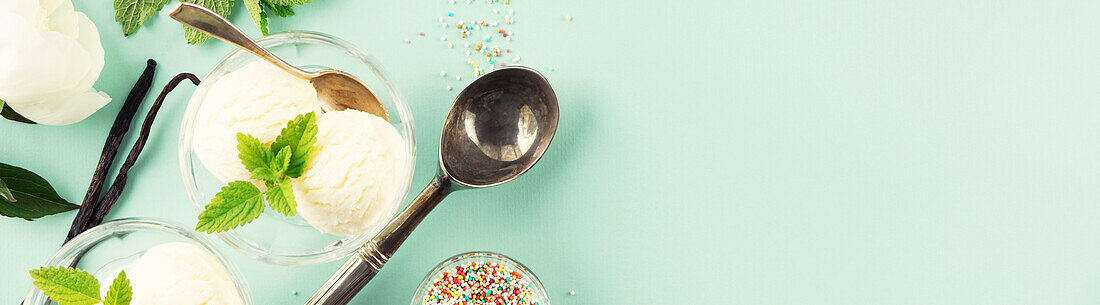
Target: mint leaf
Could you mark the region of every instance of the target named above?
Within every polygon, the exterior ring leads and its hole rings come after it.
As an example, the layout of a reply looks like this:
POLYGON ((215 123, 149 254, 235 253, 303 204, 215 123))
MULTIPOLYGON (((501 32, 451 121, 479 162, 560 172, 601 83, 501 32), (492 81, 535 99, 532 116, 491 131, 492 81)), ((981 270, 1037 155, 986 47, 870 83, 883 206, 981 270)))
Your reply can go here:
POLYGON ((282 174, 286 171, 288 167, 291 160, 292 155, 290 147, 282 147, 278 152, 278 153, 270 162, 269 166, 274 172, 282 174))
POLYGON ((252 171, 252 176, 251 174, 250 179, 262 181, 274 181, 278 180, 278 173, 274 172, 271 168, 265 167, 262 168, 258 168, 252 171))
POLYGON ((304 172, 306 163, 316 141, 317 126, 316 123, 316 115, 312 112, 300 115, 287 123, 287 125, 271 145, 271 151, 278 151, 285 147, 290 147, 292 154, 288 167, 285 172, 286 175, 293 178, 297 178, 304 172))
POLYGON ((284 215, 292 217, 296 215, 296 204, 289 179, 284 179, 278 183, 268 183, 267 185, 268 191, 265 193, 268 204, 271 208, 284 215))
POLYGON ((196 231, 210 233, 222 232, 235 228, 252 221, 260 215, 264 209, 262 193, 256 186, 248 182, 240 181, 233 181, 221 189, 198 216, 199 221, 196 227, 196 231))
POLYGON ((237 149, 239 153, 238 157, 246 169, 251 172, 255 172, 259 168, 266 168, 273 157, 272 150, 268 148, 256 138, 250 135, 241 133, 237 133, 236 137, 238 142, 237 149))
POLYGON ((269 0, 270 3, 276 5, 290 6, 308 4, 306 3, 310 3, 314 0, 269 0))
POLYGON ((267 16, 264 12, 260 2, 262 0, 243 0, 246 8, 254 22, 260 31, 263 36, 269 35, 267 16))
POLYGON ((317 127, 315 114, 311 112, 297 116, 286 125, 269 148, 254 137, 241 133, 237 134, 239 158, 244 166, 252 173, 251 179, 264 181, 268 190, 262 192, 252 183, 241 181, 231 182, 218 193, 199 215, 196 231, 211 233, 226 231, 250 222, 263 212, 265 198, 268 206, 280 213, 289 216, 296 216, 296 204, 289 177, 297 177, 301 175, 316 140, 317 127))
MULTIPOLYGON (((212 10, 223 17, 227 17, 231 12, 234 2, 233 0, 179 0, 182 2, 194 3, 212 10)), ((197 30, 184 25, 186 41, 190 44, 201 44, 211 37, 210 36, 197 30)))
POLYGON ((154 16, 169 0, 115 0, 113 6, 115 10, 115 20, 122 26, 124 37, 133 34, 142 25, 144 21, 154 16))
POLYGON ((124 271, 120 271, 119 275, 115 279, 107 292, 102 305, 129 305, 132 299, 132 288, 128 279, 124 271))
POLYGON ((91 275, 84 271, 72 268, 64 267, 44 267, 29 271, 30 275, 34 280, 33 285, 43 292, 47 296, 61 305, 92 305, 100 303, 100 299, 99 282, 91 275))
POLYGON ((262 0, 261 3, 265 8, 265 9, 270 11, 277 16, 282 17, 286 17, 291 16, 295 14, 291 6, 283 5, 279 5, 271 3, 270 0, 262 0))
POLYGON ((77 209, 78 205, 72 204, 60 197, 50 184, 40 176, 28 170, 0 162, 0 177, 15 201, 0 200, 0 216, 23 218, 28 220, 77 209))

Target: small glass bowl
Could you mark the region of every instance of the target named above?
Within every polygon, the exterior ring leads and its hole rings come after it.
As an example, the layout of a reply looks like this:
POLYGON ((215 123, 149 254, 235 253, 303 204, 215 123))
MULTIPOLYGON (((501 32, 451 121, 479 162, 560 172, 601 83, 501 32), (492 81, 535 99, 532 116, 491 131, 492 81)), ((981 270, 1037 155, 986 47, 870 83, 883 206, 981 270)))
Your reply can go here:
MULTIPOLYGON (((403 138, 407 153, 406 175, 398 183, 392 209, 372 230, 358 235, 340 236, 322 233, 308 224, 301 216, 287 217, 268 208, 259 218, 245 225, 218 235, 232 247, 259 261, 279 265, 305 265, 329 262, 344 258, 373 238, 396 215, 408 193, 415 162, 415 136, 412 116, 408 105, 374 58, 348 42, 322 33, 298 31, 275 33, 256 41, 286 62, 309 71, 332 68, 354 75, 374 91, 385 107, 391 123, 403 138)), ((228 73, 260 59, 237 48, 215 65, 193 94, 181 124, 179 151, 179 158, 184 184, 195 209, 201 211, 225 184, 206 169, 194 151, 194 137, 199 110, 213 84, 228 73)))
POLYGON ((433 280, 439 277, 442 272, 453 269, 458 266, 471 262, 492 262, 502 265, 522 274, 523 278, 528 280, 530 287, 535 295, 540 299, 539 305, 550 305, 551 303, 543 286, 539 279, 526 266, 502 254, 485 251, 477 251, 473 252, 468 252, 456 255, 444 261, 429 272, 419 285, 410 304, 413 305, 423 305, 423 300, 431 286, 433 280))
MULTIPOLYGON (((210 242, 190 231, 186 231, 174 225, 157 220, 134 218, 127 218, 107 222, 86 231, 67 243, 46 262, 45 266, 54 266, 75 267, 90 273, 100 280, 113 280, 121 268, 134 262, 147 250, 155 246, 170 242, 183 242, 193 244, 218 260, 227 272, 235 285, 244 305, 254 305, 248 284, 239 271, 219 252, 213 248, 210 242)), ((23 304, 28 305, 40 305, 57 304, 48 299, 40 290, 32 287, 23 304)))

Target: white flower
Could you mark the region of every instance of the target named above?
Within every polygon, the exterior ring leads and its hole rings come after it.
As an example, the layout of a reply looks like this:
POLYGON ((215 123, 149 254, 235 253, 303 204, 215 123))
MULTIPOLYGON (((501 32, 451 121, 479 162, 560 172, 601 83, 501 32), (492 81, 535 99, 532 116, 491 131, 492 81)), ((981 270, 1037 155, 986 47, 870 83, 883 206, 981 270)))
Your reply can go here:
POLYGON ((111 101, 109 96, 92 88, 104 65, 104 54, 97 28, 85 14, 74 11, 72 2, 68 0, 0 0, 0 100, 4 101, 18 113, 38 123, 50 125, 68 125, 84 119, 111 101))

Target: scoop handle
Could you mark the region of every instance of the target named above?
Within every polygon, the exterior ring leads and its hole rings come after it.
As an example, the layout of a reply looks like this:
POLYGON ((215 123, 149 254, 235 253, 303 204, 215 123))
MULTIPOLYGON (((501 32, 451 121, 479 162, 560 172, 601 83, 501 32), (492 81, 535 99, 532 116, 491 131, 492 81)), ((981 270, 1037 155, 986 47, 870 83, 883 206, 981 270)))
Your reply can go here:
POLYGON ((211 10, 196 4, 185 2, 180 2, 169 13, 170 17, 185 25, 224 41, 230 43, 271 63, 289 73, 303 79, 311 79, 312 75, 287 63, 274 55, 269 51, 258 44, 227 20, 211 10))
POLYGON ((344 264, 305 304, 310 305, 346 305, 367 284, 382 267, 421 221, 452 191, 450 178, 445 175, 441 175, 428 184, 422 192, 392 221, 372 240, 356 251, 355 255, 344 264))

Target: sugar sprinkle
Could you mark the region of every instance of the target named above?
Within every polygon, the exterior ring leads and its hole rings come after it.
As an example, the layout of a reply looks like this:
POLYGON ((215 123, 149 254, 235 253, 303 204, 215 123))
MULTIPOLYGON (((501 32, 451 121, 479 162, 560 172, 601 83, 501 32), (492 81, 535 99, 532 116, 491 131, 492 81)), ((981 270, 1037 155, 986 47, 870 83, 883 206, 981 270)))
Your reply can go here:
POLYGON ((471 305, 485 304, 504 305, 538 305, 542 301, 523 274, 507 266, 492 262, 469 262, 465 264, 447 269, 433 279, 422 301, 424 305, 462 304, 471 305))

